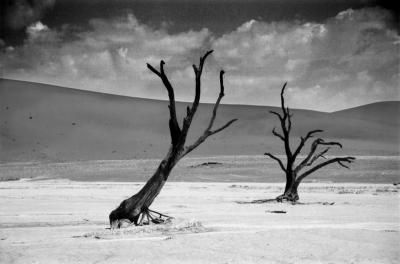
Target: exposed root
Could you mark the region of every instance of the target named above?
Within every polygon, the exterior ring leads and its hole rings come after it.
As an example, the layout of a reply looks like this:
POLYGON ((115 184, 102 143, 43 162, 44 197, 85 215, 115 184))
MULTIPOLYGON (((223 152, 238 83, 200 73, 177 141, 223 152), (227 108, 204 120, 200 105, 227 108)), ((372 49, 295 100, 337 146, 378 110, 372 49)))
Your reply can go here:
POLYGON ((169 216, 150 209, 144 209, 139 215, 136 220, 137 221, 131 221, 128 219, 119 219, 114 221, 111 225, 111 229, 120 228, 125 228, 133 225, 138 226, 154 224, 163 224, 174 218, 169 216))
POLYGON ((255 204, 266 203, 270 203, 281 202, 279 203, 286 202, 290 202, 293 204, 295 204, 299 199, 299 197, 297 193, 286 193, 279 196, 274 199, 262 199, 250 201, 249 202, 243 201, 238 201, 235 203, 242 204, 255 204))
POLYGON ((285 201, 295 203, 299 200, 299 197, 297 193, 286 193, 284 194, 283 194, 277 197, 276 200, 279 202, 283 202, 285 201))
POLYGON ((149 209, 144 213, 146 213, 148 222, 149 224, 149 219, 151 219, 151 222, 156 224, 160 224, 165 222, 173 218, 169 216, 149 209), (159 216, 158 217, 154 216, 154 214, 159 216))

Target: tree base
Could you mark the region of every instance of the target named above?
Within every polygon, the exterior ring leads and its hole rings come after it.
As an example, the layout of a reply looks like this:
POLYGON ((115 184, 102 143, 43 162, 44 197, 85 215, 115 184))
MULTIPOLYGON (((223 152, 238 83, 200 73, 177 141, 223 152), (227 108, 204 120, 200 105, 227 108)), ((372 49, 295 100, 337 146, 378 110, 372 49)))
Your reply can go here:
POLYGON ((154 224, 162 224, 174 218, 169 216, 150 209, 145 209, 132 221, 126 218, 118 219, 114 219, 114 220, 110 222, 111 229, 117 229, 127 227, 132 225, 139 226, 154 224))
POLYGON ((298 201, 299 200, 299 196, 298 196, 297 192, 287 192, 283 194, 275 198, 278 202, 282 202, 286 201, 294 203, 298 201))

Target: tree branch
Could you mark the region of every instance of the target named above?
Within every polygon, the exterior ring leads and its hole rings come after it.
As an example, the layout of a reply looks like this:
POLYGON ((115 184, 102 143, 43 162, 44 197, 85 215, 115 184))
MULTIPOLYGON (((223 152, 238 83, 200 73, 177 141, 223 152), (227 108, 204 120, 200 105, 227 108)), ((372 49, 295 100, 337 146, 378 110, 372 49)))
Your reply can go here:
POLYGON ((223 77, 225 72, 222 70, 221 69, 219 77, 220 81, 220 92, 216 102, 214 105, 212 115, 209 124, 206 129, 206 131, 209 131, 213 125, 214 121, 215 121, 216 115, 220 102, 224 95, 224 86, 223 77))
POLYGON ((185 148, 182 154, 182 157, 189 153, 207 139, 208 137, 221 131, 228 127, 238 119, 233 119, 231 120, 221 127, 213 131, 211 131, 211 129, 214 123, 219 105, 224 95, 224 86, 223 77, 225 72, 221 69, 219 77, 220 81, 220 92, 216 102, 214 105, 211 117, 208 125, 202 135, 191 145, 185 148))
POLYGON ((293 155, 294 159, 296 158, 299 153, 300 153, 305 144, 307 140, 313 137, 313 134, 321 132, 323 132, 323 130, 318 129, 316 130, 309 131, 305 137, 301 137, 301 140, 299 145, 295 151, 293 155))
POLYGON ((350 164, 356 159, 353 157, 348 156, 350 157, 338 157, 331 159, 319 164, 307 171, 300 175, 296 180, 296 182, 300 182, 299 183, 306 177, 317 170, 323 167, 336 162, 340 165, 347 168, 349 167, 343 164, 343 162, 345 162, 350 164))
POLYGON ((176 110, 174 92, 173 88, 168 78, 165 73, 164 68, 165 61, 161 60, 160 65, 160 71, 156 70, 153 66, 148 63, 147 62, 147 67, 154 73, 161 78, 162 81, 164 85, 168 92, 169 102, 169 106, 168 106, 170 114, 169 126, 170 130, 172 145, 176 145, 179 139, 181 134, 181 130, 178 123, 176 115, 176 110))
POLYGON ((239 119, 233 119, 229 121, 226 124, 215 130, 211 131, 210 130, 210 135, 216 134, 217 133, 223 130, 229 126, 233 123, 237 121, 239 119))
POLYGON ((192 106, 191 112, 195 112, 199 103, 200 99, 201 89, 201 77, 203 69, 204 64, 206 59, 213 51, 214 50, 209 50, 211 51, 206 52, 206 54, 200 58, 199 67, 198 67, 195 65, 193 65, 193 67, 195 74, 195 79, 196 84, 195 93, 195 98, 193 103, 192 106))
POLYGON ((278 158, 270 153, 264 153, 264 155, 268 156, 278 162, 281 168, 284 172, 286 172, 286 168, 284 166, 283 162, 278 158))
POLYGON ((284 92, 287 85, 287 82, 285 82, 282 88, 280 96, 281 98, 281 108, 285 118, 286 114, 287 116, 286 108, 285 110, 284 96, 284 92))
POLYGON ((311 166, 318 158, 323 157, 324 157, 323 155, 328 152, 330 148, 329 147, 327 148, 316 155, 315 154, 313 158, 312 156, 312 159, 305 165, 307 166, 311 166))
POLYGON ((276 115, 279 119, 281 122, 283 119, 283 118, 278 112, 274 111, 270 110, 272 111, 269 111, 270 113, 276 115))
POLYGON ((206 52, 206 54, 200 58, 199 66, 193 65, 193 69, 195 73, 195 97, 191 107, 192 108, 188 108, 186 117, 184 119, 182 129, 182 134, 185 135, 187 134, 191 124, 193 117, 197 110, 199 104, 201 91, 201 77, 203 69, 204 64, 206 59, 213 51, 214 50, 209 50, 211 51, 206 52))
POLYGON ((291 131, 292 125, 291 119, 292 115, 291 113, 290 115, 290 111, 288 106, 286 109, 287 113, 287 119, 288 123, 287 128, 288 133, 291 131))
MULTIPOLYGON (((307 165, 313 156, 315 152, 319 145, 326 145, 331 146, 336 145, 342 148, 342 145, 338 142, 325 142, 323 139, 319 138, 315 140, 314 140, 311 146, 310 151, 306 158, 295 168, 295 172, 297 173, 303 168, 309 165, 307 165)), ((309 135, 309 134, 314 131, 310 131, 307 135, 309 135)), ((316 131, 318 130, 313 130, 316 131)), ((311 137, 310 135, 309 137, 311 137)))
POLYGON ((285 103, 284 94, 287 84, 287 82, 285 82, 282 88, 280 96, 281 98, 281 108, 283 115, 282 119, 281 120, 281 126, 283 134, 284 140, 285 151, 287 158, 288 165, 292 164, 294 161, 290 147, 289 134, 290 134, 291 124, 289 109, 288 107, 285 107, 285 103))
POLYGON ((348 166, 343 164, 342 161, 338 161, 339 165, 341 165, 341 166, 346 168, 349 169, 350 169, 348 166))
POLYGON ((283 141, 285 141, 285 138, 282 136, 284 135, 282 135, 277 132, 276 133, 275 126, 272 131, 273 135, 279 138, 283 141))

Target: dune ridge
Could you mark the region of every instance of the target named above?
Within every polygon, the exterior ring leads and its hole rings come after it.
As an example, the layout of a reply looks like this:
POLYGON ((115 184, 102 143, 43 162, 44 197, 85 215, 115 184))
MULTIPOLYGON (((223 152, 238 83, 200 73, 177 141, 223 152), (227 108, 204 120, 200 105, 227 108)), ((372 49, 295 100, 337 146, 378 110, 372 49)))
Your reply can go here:
MULTIPOLYGON (((122 159, 158 158, 164 155, 168 147, 169 142, 167 101, 137 98, 100 93, 36 83, 4 79, 0 79, 0 162, 33 161, 115 160, 122 159)), ((293 144, 297 143, 298 138, 311 129, 320 128, 326 130, 322 137, 338 140, 344 143, 344 149, 335 153, 358 155, 399 155, 400 101, 375 103, 331 113, 306 110, 293 109, 294 117, 293 144)), ((221 105, 216 122, 217 126, 232 118, 239 118, 238 122, 222 133, 214 136, 196 150, 194 156, 221 155, 259 155, 268 150, 275 153, 282 153, 280 142, 271 135, 272 128, 277 125, 277 120, 268 112, 278 107, 239 105, 221 105)), ((189 142, 201 133, 205 126, 212 109, 212 104, 201 104, 189 136, 189 142)), ((182 120, 187 102, 177 102, 178 119, 182 120)))

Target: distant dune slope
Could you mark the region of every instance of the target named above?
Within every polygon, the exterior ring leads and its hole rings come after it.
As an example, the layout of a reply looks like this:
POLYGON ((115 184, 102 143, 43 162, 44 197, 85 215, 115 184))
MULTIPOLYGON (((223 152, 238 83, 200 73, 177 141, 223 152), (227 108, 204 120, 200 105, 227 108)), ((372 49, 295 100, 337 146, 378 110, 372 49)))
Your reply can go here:
MULTIPOLYGON (((28 82, 0 79, 0 162, 23 161, 62 161, 108 159, 159 158, 167 152, 169 142, 167 102, 112 95, 28 82)), ((297 143, 299 137, 311 129, 320 128, 325 130, 324 137, 339 140, 345 144, 342 154, 377 155, 399 155, 399 117, 400 101, 376 103, 332 113, 293 109, 294 137, 292 144, 297 143)), ((225 131, 211 138, 197 149, 192 155, 258 155, 268 151, 281 154, 280 142, 271 135, 271 129, 279 123, 269 112, 278 108, 266 106, 221 105, 216 122, 216 127, 233 118, 239 118, 238 122, 225 131)), ((202 132, 205 127, 212 109, 212 104, 201 104, 190 132, 189 142, 202 132)), ((177 103, 179 120, 182 120, 187 103, 177 103)))
POLYGON ((381 102, 373 103, 357 107, 335 112, 334 114, 336 117, 340 117, 354 119, 358 119, 372 121, 380 123, 385 123, 389 125, 400 125, 400 101, 387 101, 385 102, 381 102))

